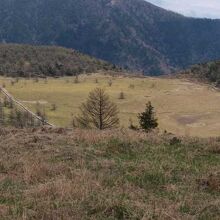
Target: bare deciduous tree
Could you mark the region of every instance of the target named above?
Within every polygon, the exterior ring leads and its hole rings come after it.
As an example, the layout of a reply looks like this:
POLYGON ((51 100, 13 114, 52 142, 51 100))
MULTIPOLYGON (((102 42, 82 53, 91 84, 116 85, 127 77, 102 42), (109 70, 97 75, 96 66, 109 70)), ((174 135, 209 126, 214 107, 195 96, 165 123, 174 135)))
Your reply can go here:
POLYGON ((75 122, 78 126, 86 128, 96 128, 100 129, 100 130, 113 128, 118 126, 119 124, 118 111, 117 105, 112 102, 111 102, 109 97, 105 92, 103 89, 97 88, 91 92, 90 93, 88 98, 86 102, 81 105, 80 110, 81 114, 79 116, 75 117, 75 122))

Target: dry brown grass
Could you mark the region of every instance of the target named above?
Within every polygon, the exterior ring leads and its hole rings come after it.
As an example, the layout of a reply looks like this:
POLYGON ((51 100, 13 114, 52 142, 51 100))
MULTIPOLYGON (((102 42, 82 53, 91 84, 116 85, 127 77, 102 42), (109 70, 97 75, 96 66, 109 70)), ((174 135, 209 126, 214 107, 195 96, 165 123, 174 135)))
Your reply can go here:
POLYGON ((213 139, 178 138, 182 141, 170 144, 172 136, 166 135, 160 136, 156 133, 149 134, 121 129, 113 131, 72 130, 43 128, 30 130, 0 129, 0 219, 43 219, 47 220, 72 219, 206 219, 218 219, 213 210, 218 214, 220 202, 219 181, 220 155, 211 149, 220 143, 218 139, 213 139))
POLYGON ((48 120, 55 125, 67 127, 72 126, 72 120, 79 112, 79 107, 86 99, 90 91, 97 87, 104 88, 109 95, 112 101, 116 103, 119 109, 120 125, 126 127, 130 126, 129 119, 132 119, 134 125, 138 125, 137 114, 144 111, 145 105, 150 100, 155 108, 159 123, 159 127, 162 132, 166 130, 177 135, 183 135, 204 137, 219 136, 220 124, 219 110, 220 108, 220 95, 219 91, 214 89, 208 85, 183 79, 158 78, 146 77, 142 78, 138 77, 120 76, 114 77, 109 75, 97 74, 79 75, 79 83, 75 84, 73 77, 56 79, 52 78, 48 78, 47 83, 43 79, 39 79, 39 83, 35 83, 31 80, 21 79, 12 86, 9 78, 0 77, 0 84, 5 84, 6 89, 32 111, 36 113, 36 104, 40 103, 41 107, 45 110, 48 120), (119 99, 118 97, 122 90, 125 95, 125 99, 119 99), (55 111, 51 110, 51 105, 55 104, 57 108, 55 111), (110 88, 108 84, 109 81, 113 81, 110 88), (98 83, 94 82, 98 79, 98 83))

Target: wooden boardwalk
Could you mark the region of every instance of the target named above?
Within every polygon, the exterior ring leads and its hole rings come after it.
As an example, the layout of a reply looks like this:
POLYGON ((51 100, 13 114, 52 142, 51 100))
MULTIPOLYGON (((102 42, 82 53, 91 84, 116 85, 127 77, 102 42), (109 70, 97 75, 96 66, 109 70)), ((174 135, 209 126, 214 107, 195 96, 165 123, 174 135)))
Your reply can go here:
POLYGON ((34 118, 39 121, 44 125, 51 126, 49 127, 54 127, 56 126, 52 124, 47 121, 44 120, 40 117, 31 111, 20 102, 13 97, 6 89, 0 86, 0 92, 6 97, 10 100, 16 105, 18 106, 24 111, 28 113, 34 118))

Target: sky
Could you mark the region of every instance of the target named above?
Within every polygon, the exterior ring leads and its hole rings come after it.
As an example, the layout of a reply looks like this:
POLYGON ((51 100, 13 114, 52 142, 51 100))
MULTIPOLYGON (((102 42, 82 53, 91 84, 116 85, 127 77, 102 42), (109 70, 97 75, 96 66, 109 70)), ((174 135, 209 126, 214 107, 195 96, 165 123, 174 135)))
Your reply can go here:
POLYGON ((218 18, 220 19, 220 0, 147 0, 147 1, 164 8, 167 9, 180 13, 186 16, 196 17, 200 17, 213 18, 213 19, 218 18))

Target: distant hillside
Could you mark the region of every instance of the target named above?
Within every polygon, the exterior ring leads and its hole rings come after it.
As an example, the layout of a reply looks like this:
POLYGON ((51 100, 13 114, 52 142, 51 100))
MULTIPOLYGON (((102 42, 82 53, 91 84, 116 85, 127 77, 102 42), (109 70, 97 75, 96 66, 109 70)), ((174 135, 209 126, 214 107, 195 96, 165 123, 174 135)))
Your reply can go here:
POLYGON ((61 76, 65 75, 70 76, 79 74, 84 73, 90 73, 95 72, 99 70, 105 70, 103 71, 112 70, 116 71, 119 70, 116 66, 108 63, 104 61, 93 58, 87 55, 82 54, 76 51, 71 49, 67 49, 59 47, 51 47, 22 45, 6 44, 0 44, 0 74, 10 76, 20 76, 24 77, 31 76, 61 76))
POLYGON ((186 74, 187 74, 197 78, 201 80, 207 80, 212 83, 214 83, 217 85, 215 86, 220 86, 220 61, 215 61, 211 62, 205 63, 195 65, 190 68, 190 69, 183 73, 186 74))
POLYGON ((141 71, 149 75, 157 75, 165 73, 169 73, 176 69, 185 68, 194 64, 213 60, 220 59, 220 20, 200 19, 187 18, 183 16, 163 9, 153 5, 143 0, 61 0, 1 0, 0 15, 0 42, 24 43, 42 45, 57 45, 76 49, 82 52, 124 67, 141 71))

